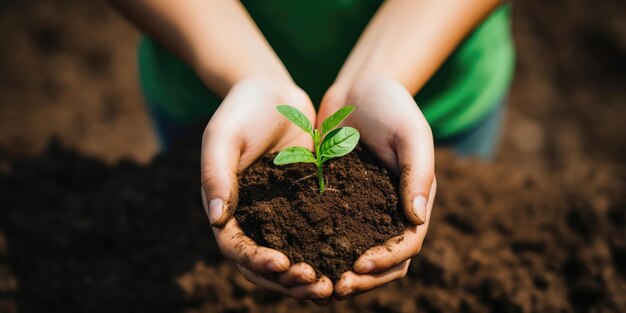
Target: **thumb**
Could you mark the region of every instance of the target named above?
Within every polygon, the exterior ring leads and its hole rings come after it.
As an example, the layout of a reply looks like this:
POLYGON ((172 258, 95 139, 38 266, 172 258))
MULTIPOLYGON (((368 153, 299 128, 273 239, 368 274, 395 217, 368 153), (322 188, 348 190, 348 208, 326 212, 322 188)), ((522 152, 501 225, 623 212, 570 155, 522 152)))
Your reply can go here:
POLYGON ((426 223, 433 203, 435 192, 431 192, 434 187, 435 178, 434 169, 434 149, 432 135, 429 127, 425 125, 425 129, 410 132, 411 134, 399 140, 397 148, 399 165, 401 170, 400 183, 400 189, 402 204, 406 218, 413 224, 418 225, 426 223))
POLYGON ((238 202, 238 190, 237 171, 240 154, 240 146, 235 138, 232 131, 224 130, 222 127, 210 122, 203 135, 202 143, 201 160, 202 199, 204 208, 211 225, 215 227, 223 227, 233 214, 238 202))

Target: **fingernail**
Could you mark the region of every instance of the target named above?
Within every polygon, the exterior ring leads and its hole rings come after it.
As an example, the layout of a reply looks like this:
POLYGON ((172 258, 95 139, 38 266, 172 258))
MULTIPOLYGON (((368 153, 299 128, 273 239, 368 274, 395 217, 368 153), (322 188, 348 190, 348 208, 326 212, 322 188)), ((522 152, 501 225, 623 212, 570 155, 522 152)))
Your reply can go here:
POLYGON ((279 262, 276 260, 271 260, 266 263, 267 270, 274 272, 279 272, 284 271, 289 267, 284 264, 280 264, 283 262, 279 262))
POLYGON ((216 198, 209 201, 209 212, 207 212, 209 217, 209 220, 212 225, 216 223, 221 217, 223 213, 223 200, 220 198, 216 198))
POLYGON ((313 283, 315 281, 315 277, 312 278, 307 276, 303 276, 301 275, 296 277, 296 281, 300 283, 313 283))
POLYGON ((413 211, 416 216, 419 220, 419 224, 423 224, 426 220, 426 209, 427 201, 426 197, 422 196, 423 195, 418 195, 413 201, 413 211))
POLYGON ((355 271, 356 271, 360 273, 367 273, 371 272, 374 268, 375 266, 373 262, 371 261, 365 261, 357 264, 357 266, 355 266, 355 271))
POLYGON ((311 272, 307 270, 302 272, 297 276, 296 277, 296 281, 300 283, 311 283, 315 282, 317 278, 314 272, 311 272))

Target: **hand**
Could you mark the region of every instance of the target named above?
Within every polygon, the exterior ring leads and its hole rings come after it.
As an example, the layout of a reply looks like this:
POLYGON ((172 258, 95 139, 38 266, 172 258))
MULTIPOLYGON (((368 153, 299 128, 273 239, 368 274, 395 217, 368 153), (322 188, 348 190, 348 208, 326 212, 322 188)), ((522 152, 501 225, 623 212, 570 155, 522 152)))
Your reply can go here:
POLYGON ((419 253, 428 228, 431 210, 436 191, 436 181, 434 175, 434 150, 432 134, 429 126, 414 100, 404 86, 392 80, 377 78, 362 79, 351 86, 335 85, 324 96, 319 112, 318 124, 340 107, 346 105, 355 105, 356 109, 345 123, 360 130, 362 143, 368 146, 388 168, 400 174, 400 183, 401 203, 406 217, 411 225, 407 227, 402 235, 390 239, 383 245, 374 247, 368 250, 355 262, 353 270, 344 273, 334 287, 334 296, 339 300, 354 296, 405 276, 408 270, 410 259, 419 253))
POLYGON ((276 151, 289 146, 300 146, 312 148, 313 144, 310 136, 280 116, 275 107, 279 104, 288 103, 305 113, 310 120, 315 120, 315 111, 307 95, 300 89, 292 85, 286 86, 260 79, 247 79, 236 84, 231 88, 224 100, 209 122, 202 139, 201 173, 202 181, 202 199, 218 245, 223 255, 235 261, 246 279, 255 284, 300 299, 325 299, 332 295, 332 283, 326 276, 316 280, 316 274, 312 267, 305 263, 291 265, 289 259, 283 253, 269 248, 257 246, 254 241, 243 233, 232 216, 237 203, 238 191, 237 174, 266 152, 276 151))

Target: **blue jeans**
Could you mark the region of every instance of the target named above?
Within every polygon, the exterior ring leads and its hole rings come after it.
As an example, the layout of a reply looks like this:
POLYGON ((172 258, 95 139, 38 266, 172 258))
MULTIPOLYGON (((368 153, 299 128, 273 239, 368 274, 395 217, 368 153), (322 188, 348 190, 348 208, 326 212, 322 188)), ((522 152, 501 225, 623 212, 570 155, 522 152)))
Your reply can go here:
POLYGON ((434 139, 437 146, 450 146, 458 155, 468 157, 474 157, 489 161, 493 159, 499 146, 503 126, 505 121, 507 103, 504 98, 492 111, 474 126, 452 137, 438 140, 434 139))
MULTIPOLYGON (((435 145, 443 147, 451 147, 459 156, 474 157, 485 160, 492 160, 497 150, 499 143, 506 113, 506 101, 503 99, 491 112, 474 126, 454 136, 443 139, 435 139, 435 145)), ((152 119, 159 141, 161 150, 164 151, 174 142, 179 139, 189 136, 193 130, 197 130, 197 127, 191 127, 188 125, 179 123, 168 116, 163 112, 156 110, 159 106, 151 105, 149 100, 148 105, 152 119)))

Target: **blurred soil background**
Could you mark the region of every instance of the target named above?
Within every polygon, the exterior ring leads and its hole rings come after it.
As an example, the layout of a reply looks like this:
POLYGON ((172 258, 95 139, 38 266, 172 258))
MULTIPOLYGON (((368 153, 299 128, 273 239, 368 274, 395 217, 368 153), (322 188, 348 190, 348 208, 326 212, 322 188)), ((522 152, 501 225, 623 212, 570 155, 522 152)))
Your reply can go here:
POLYGON ((53 136, 59 138, 64 145, 76 149, 86 155, 96 156, 110 162, 127 157, 146 163, 156 153, 156 143, 142 99, 138 83, 135 45, 139 38, 139 33, 102 1, 33 1, 22 1, 0 1, 0 37, 2 41, 0 50, 0 157, 33 155, 42 151, 53 136))
POLYGON ((198 139, 173 153, 157 156, 156 143, 138 85, 135 47, 140 34, 101 1, 57 0, 0 1, 0 312, 417 312, 626 312, 626 128, 623 121, 626 117, 626 20, 623 1, 515 1, 513 20, 518 62, 500 154, 493 164, 457 159, 444 149, 436 154, 439 187, 432 225, 421 255, 413 260, 408 277, 360 297, 321 308, 261 290, 243 281, 232 265, 219 256, 199 202, 198 139), (60 143, 49 146, 53 137, 60 143))

